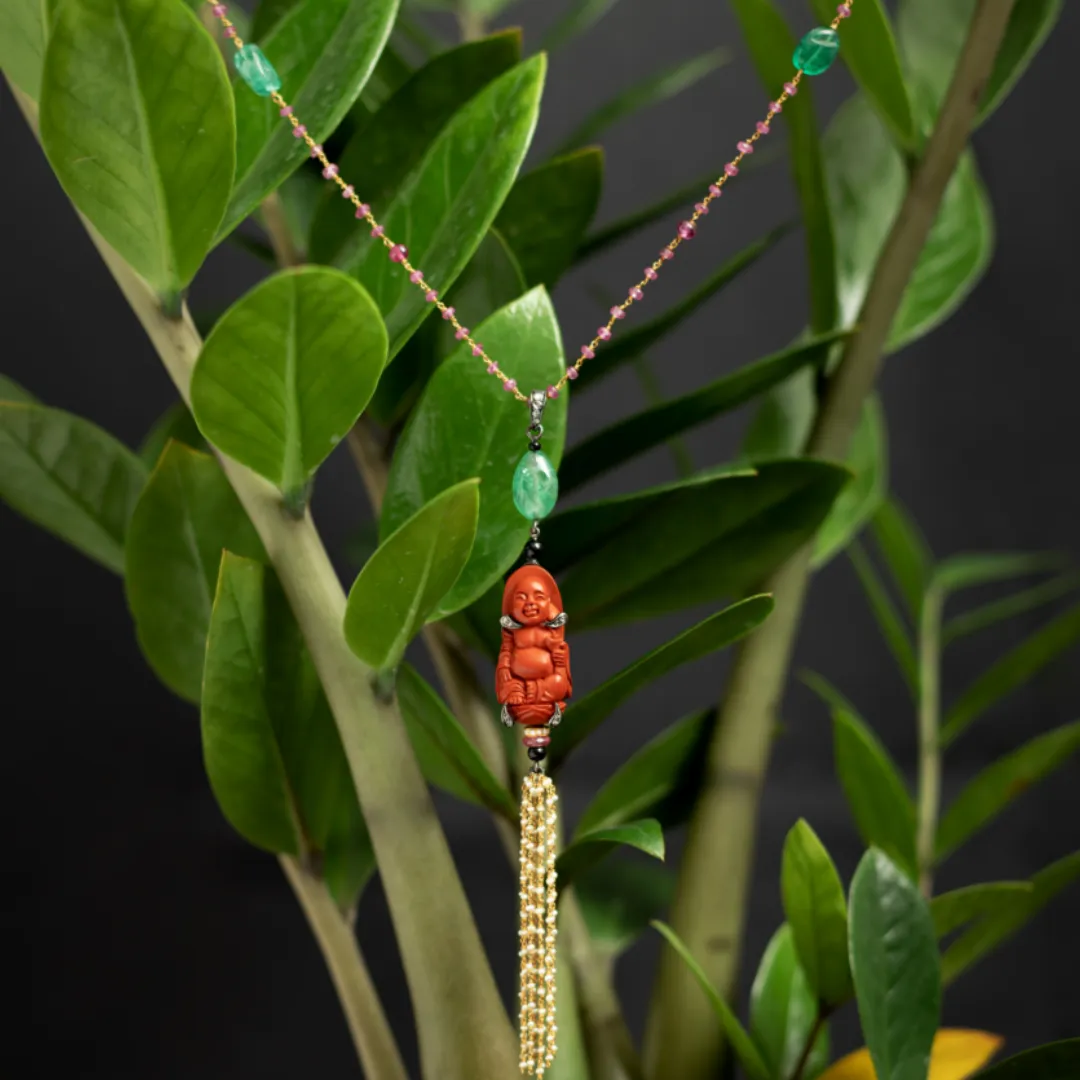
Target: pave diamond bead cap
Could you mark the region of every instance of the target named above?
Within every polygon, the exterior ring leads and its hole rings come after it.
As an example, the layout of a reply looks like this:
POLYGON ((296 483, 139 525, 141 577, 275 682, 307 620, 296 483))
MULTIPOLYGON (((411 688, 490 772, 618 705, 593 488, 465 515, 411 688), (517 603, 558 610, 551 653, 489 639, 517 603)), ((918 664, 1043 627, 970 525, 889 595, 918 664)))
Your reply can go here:
POLYGON ((239 75, 257 95, 267 97, 281 88, 281 81, 279 75, 260 48, 253 44, 246 44, 234 54, 234 64, 239 75))
POLYGON ((521 515, 532 522, 547 516, 555 506, 558 496, 558 477, 554 466, 542 451, 529 451, 524 454, 517 465, 512 482, 512 493, 515 506, 521 515))
POLYGON ((813 76, 823 73, 831 66, 839 52, 839 36, 836 31, 828 27, 817 27, 805 35, 797 47, 793 55, 794 66, 808 75, 813 76))

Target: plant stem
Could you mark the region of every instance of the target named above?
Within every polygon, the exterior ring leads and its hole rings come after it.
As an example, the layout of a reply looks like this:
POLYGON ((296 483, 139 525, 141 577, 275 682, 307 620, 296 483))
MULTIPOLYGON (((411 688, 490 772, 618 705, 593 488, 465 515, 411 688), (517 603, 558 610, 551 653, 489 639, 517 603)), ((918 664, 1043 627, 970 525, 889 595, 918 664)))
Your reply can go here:
POLYGON ((936 840, 940 800, 941 778, 941 750, 939 734, 940 714, 940 645, 942 612, 944 597, 940 589, 932 584, 924 596, 919 627, 919 699, 918 722, 919 756, 918 780, 917 831, 916 848, 920 888, 928 900, 932 895, 936 840))
POLYGON ((470 7, 469 0, 461 0, 457 12, 457 18, 463 42, 475 41, 484 36, 486 32, 485 20, 481 14, 470 7))
POLYGON ((302 254, 295 246, 279 193, 275 191, 266 196, 261 203, 261 212, 264 226, 278 265, 282 268, 298 266, 304 262, 302 254))
POLYGON ((283 855, 279 861, 299 901, 321 950, 346 1019, 367 1080, 409 1080, 378 996, 356 941, 354 929, 337 907, 322 880, 311 873, 297 860, 283 855))
POLYGON ((803 1049, 791 1075, 790 1080, 802 1080, 802 1078, 816 1043, 829 1014, 827 1010, 819 1004, 815 1022, 809 1034, 803 1049))
MULTIPOLYGON (((760 795, 773 729, 810 574, 812 545, 805 546, 776 571, 762 588, 775 594, 776 608, 770 619, 739 648, 708 755, 706 783, 690 824, 672 915, 674 928, 704 967, 720 993, 730 998, 734 989, 760 795)), ((859 330, 848 341, 807 444, 809 454, 835 460, 844 457, 864 401, 873 386, 887 336, 950 179, 960 159, 1013 7, 1013 0, 979 0, 951 84, 925 152, 877 262, 858 322, 859 330)), ((677 1075, 680 1080, 709 1080, 717 1074, 723 1041, 708 1003, 685 968, 671 952, 663 954, 647 1027, 645 1055, 647 1075, 656 1080, 677 1075)))

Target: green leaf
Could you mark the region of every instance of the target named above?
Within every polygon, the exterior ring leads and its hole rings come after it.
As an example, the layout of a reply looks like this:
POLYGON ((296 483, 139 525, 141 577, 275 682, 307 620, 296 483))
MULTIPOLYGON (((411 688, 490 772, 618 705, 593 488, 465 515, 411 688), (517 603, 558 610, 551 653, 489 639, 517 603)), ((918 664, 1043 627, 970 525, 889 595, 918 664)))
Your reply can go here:
POLYGON ((670 927, 660 921, 653 921, 651 925, 661 933, 680 956, 705 993, 713 1008, 737 1059, 752 1080, 771 1080, 771 1073, 755 1044, 740 1023, 730 1007, 713 986, 709 978, 684 944, 670 927))
MULTIPOLYGON (((805 229, 810 282, 810 326, 816 333, 833 330, 838 322, 836 247, 812 92, 808 80, 803 80, 798 95, 785 103, 782 116, 788 127, 790 142, 789 150, 795 184, 802 208, 802 221, 805 229)), ((781 94, 783 84, 791 78, 793 53, 796 43, 784 19, 771 0, 731 0, 753 62, 769 96, 774 99, 781 94)))
MULTIPOLYGON (((347 114, 370 75, 391 31, 397 8, 397 0, 307 0, 289 6, 272 25, 263 30, 258 43, 282 79, 281 95, 291 104, 316 142, 324 142, 347 114)), ((237 136, 236 178, 220 233, 227 234, 309 156, 305 142, 294 137, 290 126, 266 100, 253 93, 239 78, 234 78, 237 136)))
POLYGON ((914 648, 910 634, 882 583, 872 563, 858 541, 849 544, 847 552, 865 593, 872 613, 908 687, 914 696, 918 685, 918 674, 914 648))
POLYGON ((604 17, 619 0, 573 0, 569 8, 543 38, 541 48, 551 51, 584 33, 604 17))
POLYGON ((872 521, 872 530, 878 547, 906 603, 909 615, 917 621, 921 614, 923 594, 929 583, 933 565, 933 556, 924 538, 902 505, 891 497, 880 506, 872 521))
POLYGON ((40 126, 43 146, 66 193, 110 245, 158 292, 173 298, 190 282, 211 246, 227 201, 234 171, 234 114, 222 57, 192 11, 174 0, 82 0, 61 6, 48 42, 41 94, 40 126))
POLYGON ((206 340, 191 382, 192 408, 201 430, 222 451, 280 487, 289 502, 306 502, 306 488, 319 465, 348 433, 372 395, 386 360, 387 338, 376 307, 361 287, 344 274, 318 266, 284 271, 260 283, 227 311, 206 340))
POLYGON ((936 853, 939 861, 946 858, 995 817, 1030 786, 1064 765, 1080 747, 1080 722, 1060 727, 1031 740, 1015 751, 986 768, 963 789, 942 817, 937 832, 936 853))
POLYGON ((985 955, 1013 936, 1016 932, 1080 875, 1080 852, 1076 852, 1057 861, 1035 875, 1031 881, 1032 891, 998 913, 981 919, 948 948, 942 958, 942 977, 947 987, 961 974, 985 955))
MULTIPOLYGON (((975 0, 960 0, 944 5, 932 0, 902 0, 898 14, 897 29, 910 80, 927 124, 932 122, 944 98, 964 42, 975 6, 975 0)), ((1064 7, 1062 0, 1020 0, 1013 9, 1005 38, 995 60, 994 68, 984 91, 978 119, 983 122, 1004 99, 1032 61, 1053 28, 1064 7)))
POLYGON ((35 404, 36 400, 32 394, 11 378, 0 374, 0 402, 15 404, 35 404))
POLYGON ((789 232, 789 226, 783 225, 748 246, 714 272, 705 282, 661 315, 618 337, 582 368, 577 388, 588 386, 608 375, 620 365, 636 357, 676 328, 706 302, 754 264, 789 232))
POLYGON ((374 856, 332 714, 299 629, 276 577, 268 568, 225 551, 223 556, 208 634, 201 714, 205 762, 211 785, 222 812, 238 832, 255 845, 277 853, 321 855, 336 899, 343 908, 349 908, 374 869, 374 856))
POLYGON ((567 709, 558 734, 549 751, 551 767, 555 767, 620 705, 643 687, 676 669, 710 654, 740 639, 760 625, 773 609, 772 596, 760 595, 743 600, 709 617, 665 644, 641 657, 567 709))
POLYGON ((185 402, 177 401, 170 406, 155 423, 147 433, 138 449, 138 455, 148 471, 153 469, 170 441, 176 441, 196 450, 207 451, 208 447, 185 402))
POLYGON ((517 802, 491 772, 464 730, 437 694, 409 664, 403 664, 397 677, 397 694, 408 733, 424 776, 432 784, 465 801, 487 808, 512 822, 519 820, 517 802))
POLYGON ((1080 1038, 1071 1038, 1048 1044, 1020 1053, 979 1074, 980 1080, 1071 1080, 1080 1074, 1080 1038))
POLYGON ((942 646, 963 637, 1052 602, 1075 591, 1080 585, 1080 573, 1070 572, 1060 575, 1044 583, 981 606, 945 622, 941 632, 942 646))
POLYGON ((933 923, 927 904, 911 880, 880 851, 870 849, 862 859, 852 881, 850 899, 850 952, 859 1016, 878 1080, 912 1080, 926 1076, 941 1006, 941 973, 933 923))
MULTIPOLYGON (((510 189, 531 140, 538 113, 546 61, 542 53, 516 66, 489 84, 456 113, 429 148, 423 160, 377 213, 389 237, 408 246, 411 265, 422 267, 427 281, 444 294, 466 265, 486 233, 510 189)), ((389 331, 391 356, 395 355, 433 308, 398 265, 389 261, 382 241, 370 237, 366 229, 354 228, 333 263, 355 276, 379 304, 389 331)))
MULTIPOLYGON (((507 31, 446 51, 418 70, 350 140, 338 158, 341 172, 383 220, 382 206, 420 165, 430 145, 460 108, 496 77, 512 68, 521 57, 521 32, 507 31)), ((353 235, 357 227, 352 206, 340 198, 336 186, 323 195, 312 225, 309 244, 311 259, 316 262, 336 262, 357 238, 353 235)))
POLYGON ((571 264, 599 204, 603 182, 604 164, 603 151, 597 147, 587 148, 552 159, 518 179, 499 212, 495 224, 517 257, 529 286, 544 284, 551 287, 571 264))
POLYGON ((1039 553, 1010 553, 966 554, 949 557, 937 565, 932 577, 932 583, 940 589, 953 592, 966 588, 1057 570, 1068 564, 1068 558, 1058 553, 1043 552, 1039 553))
POLYGON ((561 152, 565 153, 595 140, 601 133, 621 119, 674 97, 688 89, 730 61, 730 52, 723 48, 717 48, 677 64, 633 84, 600 107, 582 121, 562 145, 561 152))
POLYGON ((883 408, 876 394, 871 394, 864 403, 845 463, 854 475, 852 480, 839 494, 828 517, 817 534, 813 564, 817 569, 848 546, 875 514, 886 497, 888 489, 888 445, 883 408))
POLYGON ((653 861, 622 859, 609 859, 602 864, 580 874, 574 884, 574 892, 595 947, 604 955, 615 957, 630 947, 655 917, 668 907, 675 892, 675 876, 669 869, 653 861))
POLYGON ((34 100, 39 98, 46 40, 48 36, 48 25, 54 13, 57 0, 6 0, 0 7, 0 68, 14 84, 34 100))
MULTIPOLYGON (((842 46, 840 54, 857 82, 901 146, 912 149, 916 146, 918 133, 912 106, 901 66, 899 53, 888 14, 881 0, 871 0, 859 6, 858 17, 844 22, 842 29, 842 46)), ((812 6, 823 23, 831 23, 837 7, 828 0, 813 0, 812 6)))
MULTIPOLYGON (((511 483, 514 470, 526 448, 523 424, 527 426, 527 412, 464 346, 439 366, 423 394, 398 445, 389 474, 380 531, 384 539, 437 494, 470 477, 480 477, 482 496, 477 536, 471 556, 456 585, 438 607, 437 618, 468 606, 486 592, 519 555, 531 528, 512 504, 511 483)), ((539 287, 493 315, 474 332, 493 356, 512 357, 514 376, 524 389, 555 384, 564 370, 558 325, 547 293, 539 287)), ((566 419, 566 395, 548 404, 544 417, 544 451, 556 466, 561 458, 566 419)))
POLYGON ((148 475, 139 459, 108 433, 92 423, 62 411, 34 404, 0 401, 0 498, 16 511, 111 570, 123 572, 125 539, 134 507, 148 475))
POLYGON ((480 498, 477 479, 462 482, 441 492, 386 538, 358 575, 349 593, 344 622, 345 636, 352 651, 377 671, 393 670, 400 662, 406 648, 456 582, 468 560, 476 534, 480 498))
POLYGON ((811 459, 763 464, 755 471, 732 475, 702 475, 673 484, 579 506, 552 517, 545 527, 546 565, 559 569, 570 565, 561 592, 577 626, 593 627, 650 617, 735 595, 751 588, 814 534, 848 475, 842 468, 811 459))
POLYGON ((226 549, 247 558, 265 561, 263 546, 218 464, 213 458, 174 442, 166 448, 133 510, 128 531, 125 562, 125 589, 141 649, 158 677, 178 695, 196 704, 200 698, 206 640, 222 551, 226 549))
POLYGON ((577 875, 597 863, 617 847, 624 846, 635 848, 662 861, 666 855, 663 833, 660 823, 652 819, 644 819, 613 827, 593 830, 579 835, 559 854, 555 865, 560 889, 565 888, 577 875))
POLYGON ((764 394, 742 442, 741 457, 750 462, 778 457, 792 457, 800 455, 807 445, 817 411, 816 373, 804 368, 764 394))
POLYGON ((580 833, 621 824, 644 817, 656 818, 665 828, 679 824, 689 812, 703 773, 706 744, 715 722, 715 710, 704 710, 684 718, 662 732, 648 743, 615 772, 597 793, 583 814, 576 829, 580 833))
MULTIPOLYGON (((752 985, 750 1001, 750 1034, 765 1061, 773 1080, 787 1080, 794 1075, 817 1019, 818 1003, 798 962, 791 927, 784 923, 772 937, 764 952, 752 985)), ((829 1031, 825 1027, 819 1035, 800 1075, 808 1080, 818 1075, 829 1060, 829 1031)), ((846 924, 845 937, 841 944, 846 956, 846 924)))
POLYGON ((943 938, 966 924, 987 916, 993 916, 1020 900, 1025 900, 1033 891, 1032 883, 1024 881, 1005 881, 972 885, 933 897, 929 903, 937 937, 943 938))
POLYGON ((691 393, 659 404, 604 429, 571 448, 560 467, 560 485, 564 494, 599 475, 664 442, 752 399, 803 368, 824 364, 836 336, 828 336, 807 341, 749 364, 691 393))
POLYGON ((941 744, 948 747, 970 724, 995 703, 1023 685, 1060 656, 1080 639, 1080 605, 1076 605, 1057 617, 1000 659, 969 686, 946 712, 941 731, 941 744))
POLYGON ((847 951, 847 911, 842 884, 835 866, 828 852, 808 823, 801 818, 787 835, 783 852, 781 882, 784 911, 805 980, 814 1000, 820 1000, 830 1007, 838 1006, 849 998, 853 991, 847 951))

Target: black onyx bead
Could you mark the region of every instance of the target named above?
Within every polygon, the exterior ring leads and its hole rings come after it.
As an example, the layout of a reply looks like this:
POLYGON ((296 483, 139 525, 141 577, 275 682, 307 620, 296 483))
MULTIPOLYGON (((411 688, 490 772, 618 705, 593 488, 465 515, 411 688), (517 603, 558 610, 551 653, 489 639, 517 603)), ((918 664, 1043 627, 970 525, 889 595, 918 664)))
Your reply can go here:
POLYGON ((547 751, 546 747, 540 746, 533 746, 528 748, 528 756, 532 761, 537 762, 544 760, 547 755, 547 751))
POLYGON ((541 443, 538 439, 534 439, 529 442, 528 446, 530 451, 535 452, 539 452, 541 449, 541 443))

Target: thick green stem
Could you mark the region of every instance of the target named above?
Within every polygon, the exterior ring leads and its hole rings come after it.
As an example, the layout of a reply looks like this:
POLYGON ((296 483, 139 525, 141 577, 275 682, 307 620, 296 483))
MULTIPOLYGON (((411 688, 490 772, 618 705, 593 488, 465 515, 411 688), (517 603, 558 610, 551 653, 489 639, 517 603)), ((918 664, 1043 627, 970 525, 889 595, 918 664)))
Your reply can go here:
POLYGON ((338 908, 322 880, 313 875, 298 860, 283 855, 280 860, 284 873, 292 886, 321 950, 335 988, 367 1080, 408 1080, 408 1076, 376 991, 356 941, 354 929, 338 908))
MULTIPOLYGON (((811 549, 798 551, 763 586, 776 595, 776 612, 739 649, 709 752, 707 782, 692 819, 672 913, 673 925, 721 993, 730 998, 734 989, 760 794, 773 730, 810 573, 811 549)), ((878 371, 887 336, 950 179, 961 157, 1012 8, 1014 0, 980 0, 937 123, 877 262, 858 325, 830 382, 807 447, 812 456, 842 460, 878 371)), ((646 1034, 646 1071, 652 1079, 709 1080, 718 1073, 723 1036, 704 996, 673 952, 663 953, 646 1034)))
POLYGON ((931 586, 924 597, 919 625, 919 704, 918 727, 919 749, 917 824, 917 854, 920 888, 928 899, 932 894, 936 841, 941 789, 940 702, 940 647, 943 594, 937 587, 931 586))

